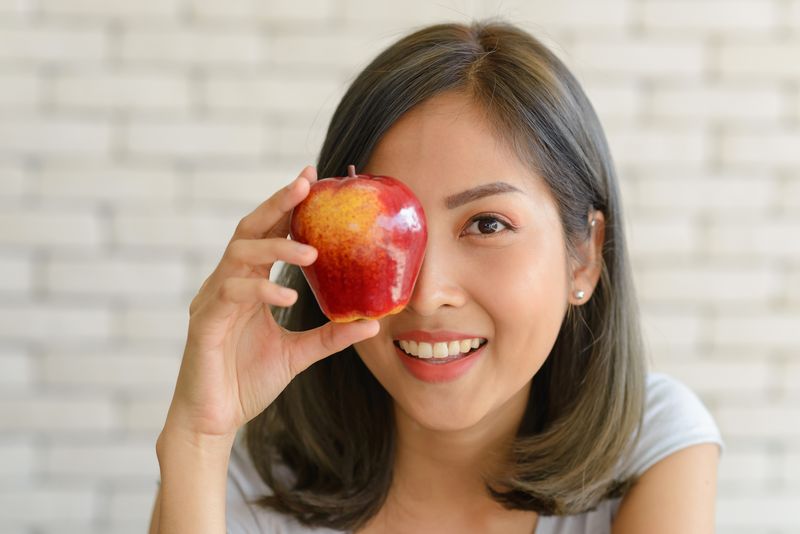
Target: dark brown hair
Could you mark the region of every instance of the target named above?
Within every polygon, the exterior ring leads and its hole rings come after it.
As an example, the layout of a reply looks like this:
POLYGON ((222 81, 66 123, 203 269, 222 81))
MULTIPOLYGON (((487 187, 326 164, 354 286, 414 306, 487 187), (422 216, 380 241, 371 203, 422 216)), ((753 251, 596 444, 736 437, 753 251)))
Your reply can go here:
MULTIPOLYGON (((408 110, 445 90, 466 93, 483 112, 498 139, 506 143, 530 169, 545 180, 555 197, 570 258, 575 258, 576 245, 590 236, 589 210, 601 210, 606 220, 601 278, 588 303, 569 309, 550 354, 534 377, 527 409, 506 461, 508 468, 485 479, 488 494, 509 509, 532 510, 544 515, 578 513, 591 509, 603 499, 621 495, 631 480, 617 480, 617 465, 637 437, 643 411, 645 366, 638 313, 623 230, 620 195, 613 163, 599 119, 575 77, 551 51, 532 35, 501 19, 487 19, 466 25, 454 23, 431 25, 409 34, 381 53, 355 78, 333 115, 317 164, 319 177, 345 176, 348 164, 364 167, 381 136, 408 110)), ((295 517, 305 525, 357 530, 382 507, 392 481, 395 433, 391 398, 358 357, 351 346, 301 372, 266 410, 246 425, 246 444, 261 477, 275 492, 258 503, 295 517), (289 469, 290 477, 280 477, 275 469, 289 469)), ((290 308, 272 308, 276 320, 288 330, 306 330, 327 323, 297 265, 285 265, 277 281, 298 291, 300 299, 290 308)))

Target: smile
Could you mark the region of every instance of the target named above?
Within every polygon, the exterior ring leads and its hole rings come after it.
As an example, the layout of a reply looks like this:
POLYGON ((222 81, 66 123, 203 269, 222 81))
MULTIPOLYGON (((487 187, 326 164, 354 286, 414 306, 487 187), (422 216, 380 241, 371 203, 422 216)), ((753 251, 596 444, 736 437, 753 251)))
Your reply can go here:
POLYGON ((488 342, 483 338, 471 338, 457 341, 430 343, 426 342, 418 342, 411 340, 395 340, 394 344, 406 355, 413 358, 427 361, 427 363, 436 364, 443 364, 466 357, 488 342))

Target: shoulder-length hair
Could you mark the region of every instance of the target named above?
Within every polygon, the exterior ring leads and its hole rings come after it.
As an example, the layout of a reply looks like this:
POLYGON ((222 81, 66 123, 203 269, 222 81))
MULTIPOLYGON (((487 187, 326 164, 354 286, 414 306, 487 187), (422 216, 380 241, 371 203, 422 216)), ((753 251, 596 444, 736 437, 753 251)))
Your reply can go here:
MULTIPOLYGON (((616 467, 637 438, 643 412, 645 367, 637 307, 624 237, 620 195, 613 163, 599 119, 575 77, 544 44, 520 28, 497 18, 464 24, 450 23, 427 26, 404 37, 378 55, 353 81, 333 115, 317 164, 319 177, 344 176, 348 164, 364 167, 381 136, 408 110, 445 90, 466 93, 485 114, 495 135, 548 184, 556 200, 569 257, 576 258, 576 244, 589 237, 588 211, 601 210, 606 220, 602 275, 589 301, 579 307, 570 306, 550 354, 534 377, 526 412, 505 461, 507 468, 484 479, 488 495, 509 509, 530 510, 545 515, 578 513, 591 509, 604 499, 621 495, 632 481, 621 477, 616 467)), ((246 425, 246 444, 260 475, 274 493, 258 500, 261 505, 295 517, 304 525, 357 530, 381 508, 391 485, 395 450, 395 431, 391 398, 351 347, 318 362, 296 377, 268 408, 246 425)), ((298 266, 286 264, 277 281, 298 291, 300 299, 290 308, 273 308, 272 313, 281 326, 293 331, 312 329, 327 322, 298 266)))

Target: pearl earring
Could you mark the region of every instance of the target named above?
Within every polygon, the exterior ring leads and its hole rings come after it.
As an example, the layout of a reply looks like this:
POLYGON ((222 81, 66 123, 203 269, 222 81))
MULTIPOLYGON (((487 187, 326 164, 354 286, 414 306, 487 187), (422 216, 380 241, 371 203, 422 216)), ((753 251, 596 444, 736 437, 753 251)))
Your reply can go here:
POLYGON ((585 292, 582 290, 576 290, 574 294, 576 298, 576 299, 580 300, 584 298, 585 292))

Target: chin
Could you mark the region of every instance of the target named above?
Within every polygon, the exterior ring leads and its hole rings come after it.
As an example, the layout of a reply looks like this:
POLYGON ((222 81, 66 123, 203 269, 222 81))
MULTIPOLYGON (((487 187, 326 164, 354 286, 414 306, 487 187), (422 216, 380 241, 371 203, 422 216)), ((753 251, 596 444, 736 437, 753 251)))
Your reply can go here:
POLYGON ((431 408, 430 404, 420 405, 419 399, 415 399, 410 406, 407 402, 398 401, 395 397, 394 403, 397 410, 401 410, 408 418, 423 428, 431 431, 448 432, 465 430, 477 425, 487 414, 487 410, 480 410, 477 406, 466 403, 454 403, 450 406, 441 405, 435 408, 431 408))

